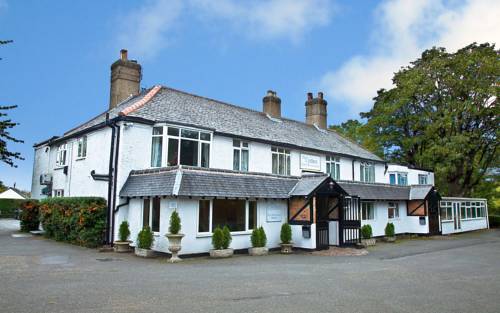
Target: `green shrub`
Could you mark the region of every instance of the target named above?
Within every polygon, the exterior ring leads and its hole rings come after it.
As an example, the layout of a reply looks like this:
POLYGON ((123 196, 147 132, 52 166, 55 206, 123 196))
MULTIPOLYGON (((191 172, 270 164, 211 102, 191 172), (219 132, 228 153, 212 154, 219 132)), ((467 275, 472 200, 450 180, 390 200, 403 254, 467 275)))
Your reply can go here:
POLYGON ((40 202, 40 218, 46 237, 61 241, 64 241, 88 247, 96 247, 102 244, 104 239, 106 224, 106 211, 107 209, 106 202, 103 198, 93 197, 64 197, 60 198, 51 198, 45 199, 40 202))
POLYGON ((154 241, 154 235, 149 226, 145 226, 138 234, 137 239, 137 247, 143 249, 151 249, 152 245, 154 241))
POLYGON ((214 229, 212 236, 212 244, 215 250, 219 250, 224 249, 224 240, 225 242, 224 234, 223 230, 218 226, 214 229))
POLYGON ((119 230, 119 238, 121 242, 127 241, 130 235, 130 232, 129 225, 127 221, 123 221, 120 225, 119 230))
POLYGON ((40 220, 39 213, 40 211, 39 207, 39 203, 35 200, 29 200, 22 203, 21 209, 20 220, 20 230, 23 232, 27 232, 39 229, 40 220))
POLYGON ((388 237, 394 237, 395 233, 395 229, 394 224, 389 222, 389 224, 388 222, 385 228, 385 235, 388 237))
POLYGON ((264 227, 260 227, 255 229, 252 231, 251 239, 252 247, 256 248, 257 247, 265 247, 267 242, 267 237, 263 228, 264 227))
POLYGON ((181 228, 181 221, 179 215, 177 211, 173 211, 170 217, 169 233, 172 234, 178 234, 181 228))
POLYGON ((361 234, 363 239, 368 239, 372 238, 372 229, 370 225, 368 224, 367 224, 361 227, 361 234))
POLYGON ((223 241, 223 249, 228 249, 232 240, 232 236, 231 236, 229 227, 226 224, 223 229, 223 235, 224 240, 223 241))
POLYGON ((489 226, 492 228, 496 228, 500 227, 500 215, 489 215, 489 226))
POLYGON ((17 213, 17 210, 22 208, 22 206, 26 200, 16 199, 0 199, 0 218, 15 218, 17 213))
POLYGON ((291 227, 288 223, 284 223, 281 228, 280 237, 281 243, 286 244, 287 244, 291 243, 292 239, 292 232, 291 227))

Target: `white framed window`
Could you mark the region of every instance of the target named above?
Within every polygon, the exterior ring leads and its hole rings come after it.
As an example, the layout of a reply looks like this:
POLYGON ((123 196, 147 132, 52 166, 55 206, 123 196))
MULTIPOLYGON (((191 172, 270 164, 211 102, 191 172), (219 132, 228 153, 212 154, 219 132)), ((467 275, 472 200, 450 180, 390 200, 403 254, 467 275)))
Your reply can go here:
POLYGON ((149 226, 151 230, 156 233, 160 233, 160 222, 161 200, 159 197, 144 199, 143 204, 143 227, 149 226))
POLYGON ((54 189, 53 192, 53 197, 64 197, 64 190, 62 189, 54 189))
MULTIPOLYGON (((440 201, 440 214, 441 220, 445 221, 454 219, 453 218, 452 207, 452 202, 446 201, 440 201)), ((462 214, 462 217, 465 218, 465 216, 466 215, 462 214)))
POLYGON ((326 156, 326 168, 327 174, 328 174, 335 180, 339 180, 340 178, 340 157, 326 156))
POLYGON ((461 219, 468 219, 483 218, 486 216, 485 209, 486 209, 484 201, 463 201, 460 203, 461 215, 461 219))
POLYGON ((57 148, 56 161, 56 166, 61 167, 61 166, 65 166, 67 162, 67 144, 65 143, 66 144, 62 144, 57 148))
POLYGON ((290 150, 285 149, 276 147, 272 147, 271 149, 272 155, 272 172, 273 174, 284 175, 290 175, 290 150))
POLYGON ((395 219, 399 218, 399 207, 398 203, 393 202, 389 202, 388 205, 388 219, 395 219))
POLYGON ((404 172, 392 172, 390 173, 389 174, 389 183, 392 185, 408 185, 408 173, 404 172))
POLYGON ((199 200, 198 219, 198 233, 203 234, 210 234, 217 226, 221 227, 228 226, 231 232, 245 232, 250 231, 257 227, 257 202, 252 200, 226 199, 215 199, 211 200, 199 200))
POLYGON ((365 201, 361 202, 361 219, 364 220, 374 220, 375 216, 374 207, 374 203, 372 202, 363 202, 365 201))
POLYGON ((151 164, 152 167, 184 165, 204 167, 209 168, 210 150, 210 146, 212 137, 211 133, 201 131, 193 129, 175 127, 171 126, 158 126, 153 128, 152 141, 151 164))
POLYGON ((427 185, 428 183, 428 175, 426 174, 418 174, 418 184, 423 185, 427 185))
POLYGON ((85 158, 87 154, 87 136, 84 136, 77 139, 77 158, 85 158))
POLYGON ((238 171, 245 171, 245 172, 249 170, 249 146, 248 142, 246 142, 234 139, 233 142, 233 170, 238 171))
POLYGON ((360 181, 363 182, 367 182, 371 183, 375 182, 375 167, 373 163, 369 162, 361 162, 360 165, 360 181))

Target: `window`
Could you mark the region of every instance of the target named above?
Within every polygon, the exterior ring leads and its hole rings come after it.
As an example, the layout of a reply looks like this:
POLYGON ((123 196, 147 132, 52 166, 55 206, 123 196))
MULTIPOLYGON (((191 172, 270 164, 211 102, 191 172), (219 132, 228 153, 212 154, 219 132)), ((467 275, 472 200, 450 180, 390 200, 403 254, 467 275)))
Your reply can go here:
POLYGON ((483 201, 465 201, 460 203, 461 213, 462 217, 460 218, 465 219, 484 218, 486 213, 485 212, 485 202, 483 201))
POLYGON ((361 216, 362 220, 373 220, 374 218, 374 203, 372 202, 361 202, 361 216))
POLYGON ((56 197, 64 197, 64 190, 62 189, 56 189, 54 190, 53 191, 53 196, 56 197))
POLYGON ((212 232, 217 226, 221 227, 228 226, 231 231, 234 232, 248 231, 257 227, 257 201, 250 201, 230 199, 216 199, 212 200, 199 200, 198 223, 198 233, 205 233, 212 232))
POLYGON ((152 232, 160 232, 160 207, 161 198, 153 198, 151 199, 144 199, 143 206, 143 227, 149 226, 152 232))
POLYGON ((389 183, 392 185, 408 185, 407 173, 403 172, 395 172, 393 173, 389 173, 389 183))
POLYGON ((185 165, 205 167, 209 167, 210 150, 211 134, 209 133, 193 130, 167 126, 153 127, 152 143, 151 162, 151 167, 159 167, 166 163, 166 166, 185 165), (163 160, 165 154, 167 159, 163 160))
POLYGON ((82 136, 84 137, 80 137, 77 141, 77 158, 85 158, 87 153, 87 136, 82 136))
POLYGON ((427 185, 428 183, 428 175, 426 174, 419 174, 418 177, 418 184, 423 185, 427 185))
POLYGON ((290 175, 290 150, 274 147, 271 148, 272 154, 272 172, 273 174, 284 175, 290 175))
POLYGON ((63 144, 58 147, 56 157, 56 166, 64 166, 66 165, 67 157, 67 145, 65 144, 63 144))
POLYGON ((335 180, 339 180, 340 178, 340 158, 336 157, 328 156, 326 156, 326 168, 327 174, 328 174, 335 180))
POLYGON ((368 182, 372 183, 375 182, 375 168, 373 163, 363 162, 360 165, 360 181, 364 182, 368 182))
POLYGON ((399 208, 398 203, 390 202, 389 201, 388 210, 388 218, 391 219, 399 218, 399 208))
MULTIPOLYGON (((453 217, 452 212, 452 202, 442 201, 440 203, 440 210, 441 220, 452 220, 453 217)), ((462 213, 462 218, 466 217, 465 216, 465 214, 463 211, 462 213)))
POLYGON ((249 147, 248 142, 244 142, 239 140, 233 140, 233 170, 240 171, 248 171, 249 159, 249 147))

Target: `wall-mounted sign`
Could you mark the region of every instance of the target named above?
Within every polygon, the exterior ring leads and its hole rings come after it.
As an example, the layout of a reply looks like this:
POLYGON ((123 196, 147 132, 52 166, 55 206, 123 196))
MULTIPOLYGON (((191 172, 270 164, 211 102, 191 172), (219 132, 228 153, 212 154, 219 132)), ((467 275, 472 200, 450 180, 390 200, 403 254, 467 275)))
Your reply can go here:
POLYGON ((321 171, 321 160, 319 156, 315 155, 305 154, 301 153, 300 162, 300 168, 302 169, 318 171, 321 171))
POLYGON ((278 208, 269 208, 269 206, 266 210, 266 221, 269 222, 281 222, 282 220, 282 213, 280 209, 278 208))

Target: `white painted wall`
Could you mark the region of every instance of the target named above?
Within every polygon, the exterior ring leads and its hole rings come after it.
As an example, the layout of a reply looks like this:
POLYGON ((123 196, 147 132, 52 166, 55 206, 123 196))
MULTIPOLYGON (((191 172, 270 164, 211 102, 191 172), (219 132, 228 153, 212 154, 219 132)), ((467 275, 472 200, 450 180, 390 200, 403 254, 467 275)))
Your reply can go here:
POLYGON ((477 230, 484 229, 488 228, 487 220, 484 216, 480 218, 470 219, 465 219, 461 220, 461 229, 455 229, 453 220, 449 221, 441 221, 442 233, 443 235, 457 233, 477 230))
POLYGON ((311 230, 311 234, 310 238, 304 238, 302 234, 302 225, 291 225, 292 233, 292 237, 293 247, 295 247, 307 249, 315 249, 316 247, 316 224, 311 224, 310 226, 311 230))
POLYGON ((46 145, 41 146, 34 149, 34 159, 32 179, 31 193, 32 199, 42 199, 46 197, 40 193, 45 186, 46 185, 40 185, 40 175, 43 174, 49 173, 49 168, 50 148, 46 145))

